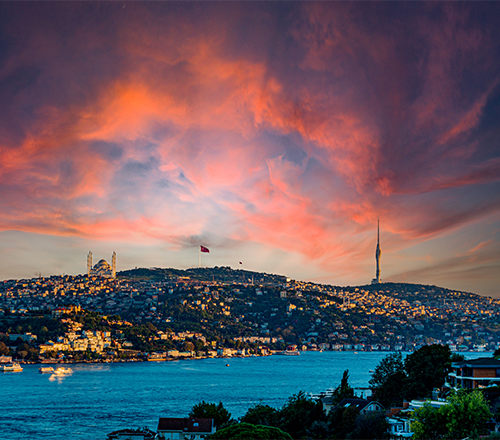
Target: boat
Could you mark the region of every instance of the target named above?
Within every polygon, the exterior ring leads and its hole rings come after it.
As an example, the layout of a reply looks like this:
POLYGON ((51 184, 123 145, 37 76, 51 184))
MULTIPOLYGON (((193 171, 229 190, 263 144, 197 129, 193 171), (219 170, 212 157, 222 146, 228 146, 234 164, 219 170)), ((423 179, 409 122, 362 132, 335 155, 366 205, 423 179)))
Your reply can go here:
POLYGON ((22 372, 23 370, 19 363, 15 362, 13 363, 8 363, 0 366, 0 371, 5 372, 22 372))
POLYGON ((148 355, 147 360, 150 361, 166 361, 167 359, 167 357, 165 353, 152 353, 148 355))
POLYGON ((39 370, 39 372, 43 374, 44 373, 54 373, 54 371, 55 371, 53 367, 40 367, 39 370))
POLYGON ((296 356, 300 355, 300 351, 298 350, 296 345, 289 345, 286 350, 280 352, 276 352, 277 356, 278 355, 296 356))
POLYGON ((71 368, 67 367, 59 367, 54 370, 53 375, 58 376, 64 376, 69 375, 73 373, 73 371, 71 368))

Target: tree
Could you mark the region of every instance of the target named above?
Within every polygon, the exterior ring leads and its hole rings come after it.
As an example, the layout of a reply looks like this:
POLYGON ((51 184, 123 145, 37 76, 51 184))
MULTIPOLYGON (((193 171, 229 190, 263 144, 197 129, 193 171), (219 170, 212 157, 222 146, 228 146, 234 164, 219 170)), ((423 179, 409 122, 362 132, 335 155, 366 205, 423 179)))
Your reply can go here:
POLYGON ((414 433, 415 440, 435 440, 444 438, 446 434, 446 426, 439 408, 434 408, 427 401, 424 405, 413 412, 414 420, 411 425, 411 428, 414 433))
POLYGON ((208 437, 211 440, 225 440, 230 439, 253 440, 292 440, 292 437, 287 433, 278 428, 269 426, 255 425, 243 422, 241 423, 235 424, 225 427, 208 437))
POLYGON ((295 439, 307 437, 307 431, 311 426, 314 421, 321 420, 325 418, 321 402, 309 399, 303 391, 291 396, 283 407, 279 412, 279 427, 291 435, 295 439))
POLYGON ((387 428, 388 430, 388 424, 383 411, 370 414, 361 414, 356 418, 354 430, 350 433, 349 437, 351 438, 363 440, 380 439, 388 438, 387 428))
POLYGON ((369 382, 374 398, 385 406, 400 403, 404 397, 407 378, 401 353, 392 353, 383 358, 375 369, 369 382))
POLYGON ((500 347, 498 348, 494 351, 494 352, 493 356, 496 357, 500 357, 500 347))
POLYGON ((231 420, 231 415, 228 410, 223 407, 222 401, 218 404, 203 401, 193 406, 189 415, 190 417, 197 418, 210 418, 214 420, 214 424, 216 428, 220 428, 227 424, 231 420))
POLYGON ((438 408, 434 408, 428 403, 414 412, 414 420, 412 427, 416 440, 423 439, 428 439, 433 440, 446 438, 453 439, 470 437, 475 438, 485 431, 485 424, 491 416, 488 404, 481 392, 477 390, 470 392, 466 390, 461 390, 449 397, 448 404, 438 408))
POLYGON ((449 347, 445 345, 434 344, 425 346, 406 357, 405 362, 405 367, 408 378, 408 385, 406 397, 409 398, 424 397, 430 394, 434 388, 441 387, 444 383, 448 374, 451 369, 451 353, 449 347))
POLYGON ((470 437, 477 438, 480 434, 484 433, 485 423, 491 418, 491 414, 488 403, 481 392, 477 390, 470 392, 464 390, 460 390, 448 399, 449 404, 441 408, 446 417, 446 427, 448 432, 447 436, 450 438, 463 438, 470 437))
POLYGON ((331 410, 328 416, 328 424, 330 433, 337 439, 344 439, 355 429, 356 425, 356 420, 359 415, 359 411, 356 407, 352 406, 346 407, 337 407, 331 410))
POLYGON ((349 376, 349 371, 348 369, 343 372, 343 374, 340 385, 335 389, 334 394, 334 399, 338 404, 342 399, 347 398, 352 398, 354 395, 354 391, 352 387, 348 384, 349 376))
POLYGON ((258 404, 248 410, 246 414, 241 418, 241 422, 249 423, 254 425, 277 426, 278 424, 278 411, 274 408, 270 406, 258 404))

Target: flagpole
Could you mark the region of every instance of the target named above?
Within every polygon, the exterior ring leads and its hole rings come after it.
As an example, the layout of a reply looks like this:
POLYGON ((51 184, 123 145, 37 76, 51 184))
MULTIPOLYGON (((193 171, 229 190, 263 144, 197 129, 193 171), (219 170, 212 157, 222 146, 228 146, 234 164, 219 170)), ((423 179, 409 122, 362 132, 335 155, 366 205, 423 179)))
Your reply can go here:
POLYGON ((202 267, 201 266, 201 250, 198 250, 198 268, 202 267))

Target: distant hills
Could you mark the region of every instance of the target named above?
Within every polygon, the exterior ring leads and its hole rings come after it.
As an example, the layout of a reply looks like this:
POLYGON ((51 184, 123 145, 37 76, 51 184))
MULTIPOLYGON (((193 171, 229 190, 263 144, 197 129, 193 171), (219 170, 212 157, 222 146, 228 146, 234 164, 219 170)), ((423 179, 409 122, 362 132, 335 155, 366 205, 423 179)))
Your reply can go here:
POLYGON ((206 267, 182 269, 168 268, 137 268, 118 272, 117 276, 121 278, 139 279, 155 281, 164 280, 175 280, 181 278, 205 282, 210 282, 214 281, 226 283, 253 283, 257 285, 270 285, 283 284, 289 281, 295 284, 305 284, 309 286, 328 287, 348 291, 359 289, 370 292, 383 292, 391 296, 408 300, 415 298, 420 300, 428 295, 438 297, 453 293, 454 298, 459 298, 460 296, 479 295, 474 293, 450 289, 433 285, 388 282, 355 286, 343 286, 291 280, 287 276, 232 268, 228 266, 216 266, 214 267, 206 267))

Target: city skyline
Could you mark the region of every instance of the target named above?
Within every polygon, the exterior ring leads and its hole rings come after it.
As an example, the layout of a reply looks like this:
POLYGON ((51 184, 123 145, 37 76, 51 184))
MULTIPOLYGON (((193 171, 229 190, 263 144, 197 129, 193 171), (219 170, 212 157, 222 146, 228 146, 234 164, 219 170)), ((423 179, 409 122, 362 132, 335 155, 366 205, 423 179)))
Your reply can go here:
POLYGON ((500 157, 498 120, 500 116, 500 4, 492 3, 228 3, 88 3, 0 3, 0 111, 0 279, 67 273, 85 273, 85 254, 108 255, 111 248, 120 255, 118 270, 136 267, 196 267, 200 243, 211 249, 202 263, 209 266, 230 266, 289 276, 296 279, 339 285, 369 284, 374 275, 375 226, 380 216, 380 246, 383 250, 383 281, 431 284, 498 297, 500 258, 500 157))

